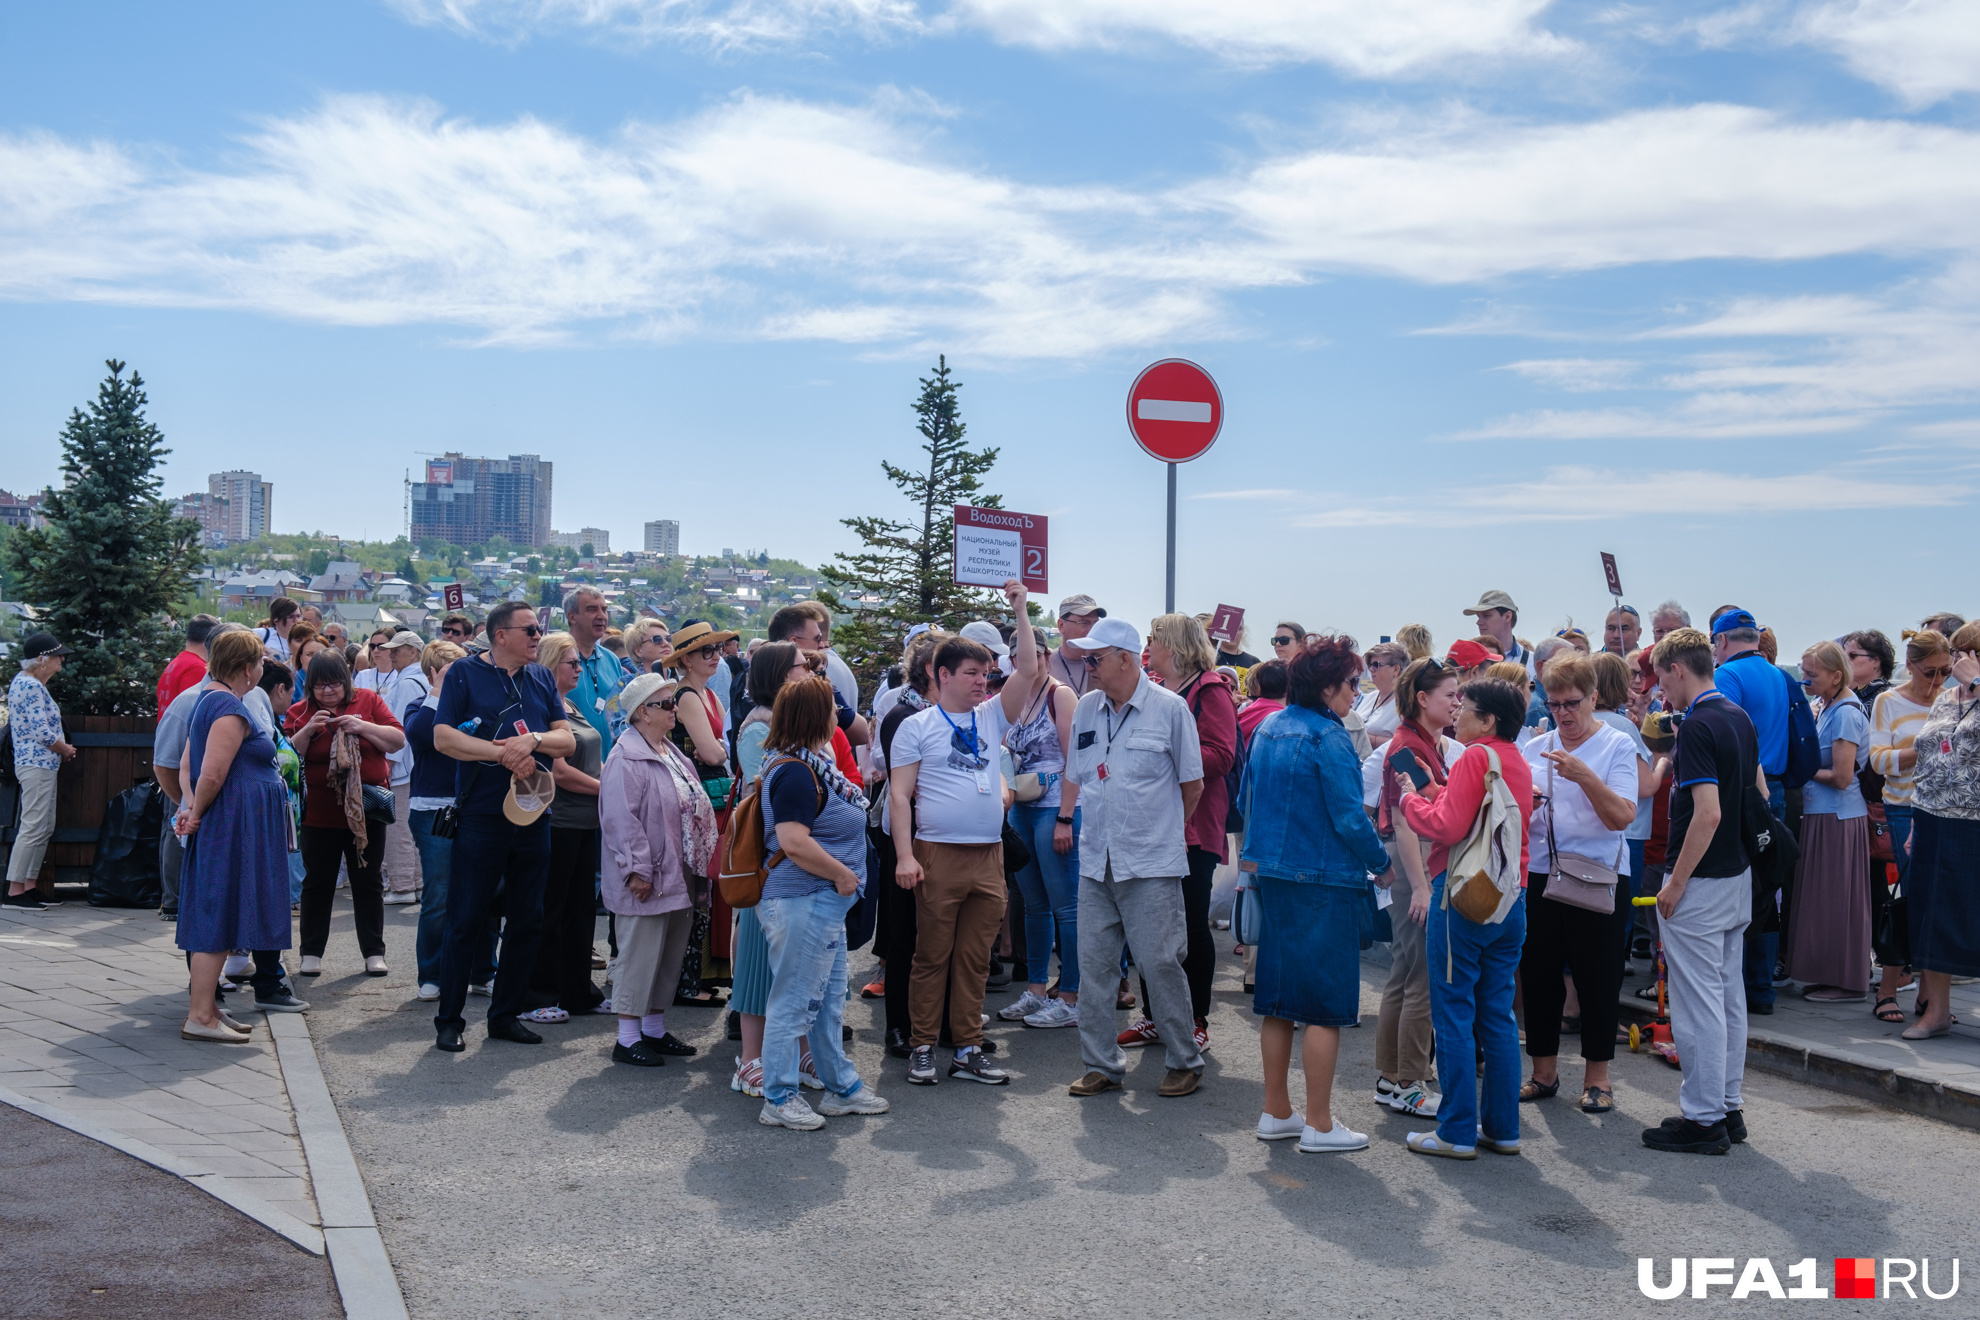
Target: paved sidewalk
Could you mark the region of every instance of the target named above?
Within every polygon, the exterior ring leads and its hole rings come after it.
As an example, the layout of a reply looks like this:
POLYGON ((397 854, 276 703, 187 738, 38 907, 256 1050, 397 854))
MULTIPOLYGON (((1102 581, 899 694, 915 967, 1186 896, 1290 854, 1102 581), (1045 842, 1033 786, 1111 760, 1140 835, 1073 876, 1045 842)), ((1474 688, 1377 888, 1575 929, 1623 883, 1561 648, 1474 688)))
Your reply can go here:
MULTIPOLYGON (((1818 1085, 1898 1105, 1924 1115, 1980 1129, 1980 984, 1953 986, 1954 1015, 1961 1021, 1945 1036, 1923 1041, 1902 1040, 1901 1033, 1914 1021, 1915 988, 1907 988, 1897 996, 1906 1016, 1905 1024, 1879 1022, 1871 1013, 1874 996, 1855 1003, 1823 1003, 1804 1000, 1801 985, 1779 986, 1773 1015, 1749 1015, 1749 1064, 1818 1085)), ((1622 1002, 1627 1016, 1654 1016, 1655 1004, 1635 997, 1636 989, 1654 984, 1654 963, 1632 960, 1634 975, 1623 983, 1622 1002)))
POLYGON ((255 1026, 249 1044, 230 1046, 183 1041, 178 1032, 186 1011, 184 957, 173 945, 173 927, 150 910, 96 909, 73 902, 39 915, 0 913, 0 1087, 166 1153, 307 1225, 321 1226, 306 1162, 270 1034, 261 1014, 240 1011, 245 994, 232 997, 236 1017, 255 1026))

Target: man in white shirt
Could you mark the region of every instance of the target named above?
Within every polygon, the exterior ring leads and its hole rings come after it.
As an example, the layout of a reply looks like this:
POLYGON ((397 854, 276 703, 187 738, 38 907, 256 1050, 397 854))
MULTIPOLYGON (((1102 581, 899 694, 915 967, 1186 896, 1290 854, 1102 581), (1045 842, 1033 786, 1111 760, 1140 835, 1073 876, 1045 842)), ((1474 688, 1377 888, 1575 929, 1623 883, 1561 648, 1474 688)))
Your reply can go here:
POLYGON ((1026 589, 1014 578, 1003 588, 1016 622, 1017 673, 997 699, 984 700, 994 657, 983 645, 961 636, 944 640, 934 657, 937 702, 900 722, 889 751, 889 819, 897 855, 896 884, 914 894, 917 933, 910 987, 911 1047, 908 1081, 932 1086, 945 993, 949 1004, 949 1030, 957 1049, 947 1075, 993 1085, 1006 1084, 1009 1076, 981 1050, 983 1002, 991 955, 1006 909, 1002 840, 1005 814, 998 755, 1005 733, 1022 712, 1023 695, 1031 690, 1039 662, 1026 613, 1026 589))
MULTIPOLYGON (((1080 786, 1079 961, 1083 983, 1110 987, 1118 971, 1124 942, 1134 950, 1169 1067, 1158 1093, 1163 1097, 1181 1097, 1197 1090, 1204 1067, 1183 958, 1188 943, 1181 878, 1188 873, 1184 828, 1203 791, 1203 765, 1195 719, 1184 699, 1150 682, 1141 667, 1142 638, 1125 620, 1104 619, 1062 648, 1091 675, 1090 689, 1075 708, 1066 776, 1080 786)), ((1117 1038, 1117 1010, 1109 993, 1086 993, 1079 1002, 1082 1059, 1089 1070, 1068 1089, 1082 1098, 1122 1087, 1126 1060, 1117 1038)))
MULTIPOLYGON (((410 830, 410 783, 414 755, 409 744, 388 756, 395 819, 386 829, 385 869, 386 891, 383 902, 392 906, 417 903, 421 886, 418 854, 410 830)), ((375 677, 372 685, 401 726, 414 707, 424 700, 430 689, 417 662, 424 644, 416 633, 404 629, 371 646, 375 677)))

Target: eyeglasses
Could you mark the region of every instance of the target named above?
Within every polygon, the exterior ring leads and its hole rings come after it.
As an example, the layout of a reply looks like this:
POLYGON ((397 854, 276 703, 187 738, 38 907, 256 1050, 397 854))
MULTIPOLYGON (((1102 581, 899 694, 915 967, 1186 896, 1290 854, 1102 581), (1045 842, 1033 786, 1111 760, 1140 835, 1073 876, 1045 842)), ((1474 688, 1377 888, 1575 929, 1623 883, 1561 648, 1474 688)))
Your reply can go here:
POLYGON ((1856 660, 1868 660, 1873 658, 1865 653, 1860 651, 1851 650, 1846 652, 1847 659, 1856 660))
POLYGON ((1918 666, 1912 672, 1927 679, 1940 682, 1949 677, 1952 671, 1952 665, 1942 666, 1918 666))
POLYGON ((564 665, 579 670, 583 670, 583 660, 574 653, 559 662, 564 665))
POLYGON ((641 709, 655 709, 669 712, 673 712, 677 708, 678 698, 670 697, 642 704, 641 709))
POLYGON ((713 657, 719 654, 719 647, 711 645, 698 648, 690 654, 700 658, 705 659, 713 657))
POLYGON ((1545 703, 1546 707, 1557 714, 1563 713, 1578 708, 1586 703, 1590 698, 1585 695, 1571 701, 1562 701, 1550 700, 1545 703))

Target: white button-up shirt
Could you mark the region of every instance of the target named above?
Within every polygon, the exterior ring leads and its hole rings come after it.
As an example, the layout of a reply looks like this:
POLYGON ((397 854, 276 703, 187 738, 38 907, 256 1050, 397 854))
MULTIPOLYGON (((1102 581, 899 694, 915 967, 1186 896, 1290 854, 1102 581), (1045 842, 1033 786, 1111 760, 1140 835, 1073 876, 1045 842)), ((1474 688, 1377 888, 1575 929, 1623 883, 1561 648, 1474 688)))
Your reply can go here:
POLYGON ((1097 880, 1185 876, 1188 869, 1181 784, 1203 779, 1200 744, 1194 719, 1184 699, 1150 682, 1144 674, 1130 700, 1117 709, 1096 683, 1078 702, 1072 724, 1072 747, 1066 773, 1081 789, 1080 873, 1097 880))

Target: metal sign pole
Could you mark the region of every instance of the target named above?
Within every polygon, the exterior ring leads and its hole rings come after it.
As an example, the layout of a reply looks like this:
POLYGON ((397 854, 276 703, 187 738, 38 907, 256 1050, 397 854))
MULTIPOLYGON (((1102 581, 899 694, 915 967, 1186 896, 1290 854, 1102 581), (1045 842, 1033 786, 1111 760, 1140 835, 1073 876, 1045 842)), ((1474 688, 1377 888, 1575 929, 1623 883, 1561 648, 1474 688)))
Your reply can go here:
POLYGON ((1167 466, 1167 535, 1165 613, 1175 613, 1176 555, 1177 489, 1177 464, 1171 461, 1167 466))

